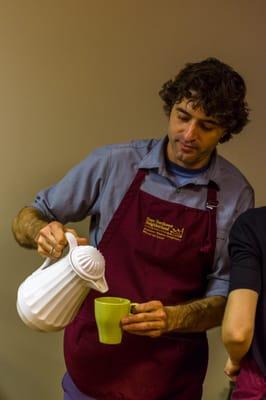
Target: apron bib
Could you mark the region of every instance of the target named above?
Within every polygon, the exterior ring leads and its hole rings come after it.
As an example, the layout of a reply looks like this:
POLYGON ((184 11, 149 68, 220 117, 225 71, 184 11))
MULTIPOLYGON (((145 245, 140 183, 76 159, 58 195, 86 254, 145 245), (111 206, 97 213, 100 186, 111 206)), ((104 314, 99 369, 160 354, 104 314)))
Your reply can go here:
MULTIPOLYGON (((109 287, 108 296, 126 297, 132 301, 140 303, 158 299, 165 305, 173 305, 203 297, 206 289, 206 275, 211 271, 216 243, 216 188, 209 186, 207 192, 206 210, 201 210, 166 201, 144 192, 139 188, 147 173, 145 170, 139 170, 108 226, 99 245, 99 249, 106 259, 106 279, 109 287)), ((105 345, 98 342, 97 330, 94 315, 94 298, 99 296, 99 292, 91 291, 82 306, 74 321, 65 330, 64 350, 67 369, 78 388, 83 392, 100 400, 197 400, 201 399, 203 381, 206 373, 208 358, 208 347, 205 333, 195 333, 181 334, 172 332, 155 339, 124 333, 122 343, 118 345, 105 345)))

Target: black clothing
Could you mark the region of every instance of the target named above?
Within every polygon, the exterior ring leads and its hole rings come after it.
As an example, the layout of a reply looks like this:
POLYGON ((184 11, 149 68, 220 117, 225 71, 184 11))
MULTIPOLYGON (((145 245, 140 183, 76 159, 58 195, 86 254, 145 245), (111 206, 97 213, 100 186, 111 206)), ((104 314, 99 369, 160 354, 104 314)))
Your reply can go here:
POLYGON ((261 371, 266 377, 266 207, 262 207, 249 210, 245 212, 237 219, 232 228, 229 238, 229 250, 231 261, 230 292, 231 290, 244 288, 256 291, 259 295, 256 313, 255 328, 254 335, 250 351, 261 371))

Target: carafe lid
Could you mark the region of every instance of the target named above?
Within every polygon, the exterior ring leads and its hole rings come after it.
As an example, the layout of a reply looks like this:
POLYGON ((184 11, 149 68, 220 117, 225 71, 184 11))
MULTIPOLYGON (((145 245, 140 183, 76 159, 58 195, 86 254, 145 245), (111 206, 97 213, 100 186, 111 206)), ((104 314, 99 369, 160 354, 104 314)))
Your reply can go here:
POLYGON ((99 250, 92 246, 87 245, 83 246, 78 246, 72 249, 69 254, 70 261, 73 268, 76 273, 83 279, 87 281, 96 281, 104 277, 105 267, 105 260, 103 256, 99 250))

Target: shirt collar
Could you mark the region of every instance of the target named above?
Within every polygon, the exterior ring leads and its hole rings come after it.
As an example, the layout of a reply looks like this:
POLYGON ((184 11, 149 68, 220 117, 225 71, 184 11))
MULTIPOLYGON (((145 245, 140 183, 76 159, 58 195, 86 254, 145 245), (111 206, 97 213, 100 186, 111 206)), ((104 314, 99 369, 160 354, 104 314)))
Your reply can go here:
POLYGON ((139 166, 139 168, 150 169, 158 169, 159 174, 164 175, 166 175, 165 156, 165 148, 168 141, 168 140, 167 136, 157 141, 157 142, 153 147, 142 160, 139 166))
MULTIPOLYGON (((157 169, 158 173, 163 176, 170 178, 166 168, 165 159, 165 150, 169 137, 165 136, 157 142, 151 150, 142 160, 139 165, 139 168, 150 169, 157 169)), ((218 180, 219 182, 219 159, 216 149, 212 156, 211 162, 209 168, 204 172, 198 176, 192 178, 189 183, 197 185, 208 185, 211 181, 215 183, 219 188, 218 180)))

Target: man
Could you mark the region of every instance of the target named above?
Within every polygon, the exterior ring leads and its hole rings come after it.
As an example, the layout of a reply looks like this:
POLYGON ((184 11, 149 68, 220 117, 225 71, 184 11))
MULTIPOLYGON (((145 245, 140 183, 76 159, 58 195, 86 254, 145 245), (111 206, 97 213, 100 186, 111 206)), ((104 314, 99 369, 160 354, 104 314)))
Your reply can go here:
MULTIPOLYGON (((253 206, 253 191, 247 181, 235 167, 217 154, 216 146, 240 132, 248 120, 248 110, 245 100, 246 88, 243 79, 230 67, 216 59, 210 58, 198 63, 188 64, 174 79, 165 83, 160 92, 169 120, 168 135, 160 140, 152 139, 105 147, 97 150, 68 173, 59 183, 39 193, 31 207, 23 208, 14 221, 13 230, 17 241, 23 246, 36 248, 41 255, 59 258, 66 243, 65 224, 91 216, 90 235, 91 244, 98 247, 106 259, 106 277, 110 295, 126 297, 137 304, 134 313, 120 321, 124 332, 122 345, 108 346, 98 343, 92 303, 99 294, 90 292, 74 321, 65 330, 64 346, 67 371, 63 381, 65 399, 130 400, 197 400, 201 398, 208 357, 206 330, 219 325, 222 319, 228 286, 227 234, 235 218, 246 209, 253 206)), ((80 245, 87 241, 76 233, 80 245)))
POLYGON ((225 372, 236 384, 232 399, 253 400, 261 400, 266 399, 266 349, 265 345, 266 325, 266 278, 265 274, 266 262, 266 207, 245 211, 234 224, 230 234, 229 250, 232 261, 231 265, 230 290, 222 328, 222 337, 226 348, 230 356, 225 367, 225 372))

